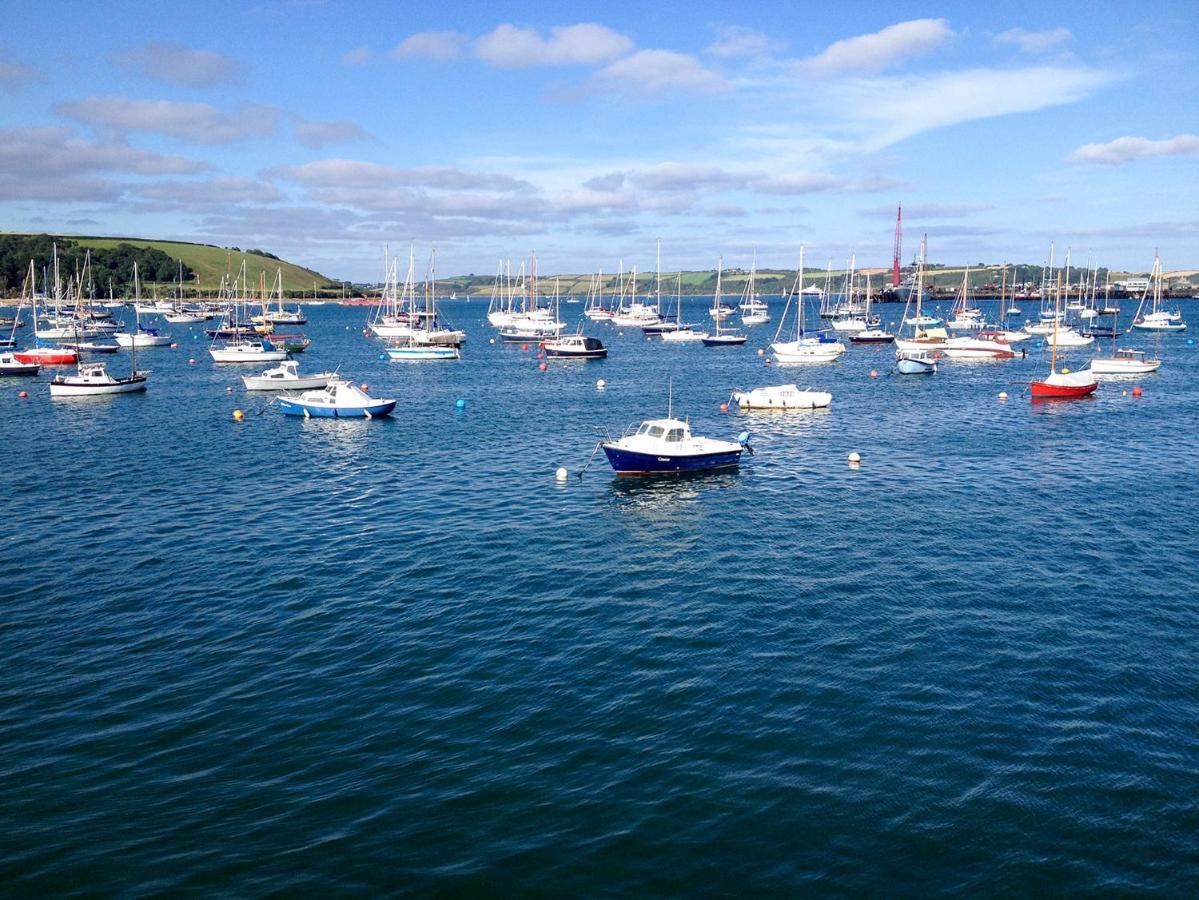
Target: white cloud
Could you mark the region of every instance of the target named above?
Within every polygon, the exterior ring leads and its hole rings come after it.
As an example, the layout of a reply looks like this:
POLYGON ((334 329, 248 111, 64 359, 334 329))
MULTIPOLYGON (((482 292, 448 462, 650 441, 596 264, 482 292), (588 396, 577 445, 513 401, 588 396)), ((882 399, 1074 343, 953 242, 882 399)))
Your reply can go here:
POLYGON ((116 142, 98 142, 79 138, 67 127, 0 128, 0 173, 15 176, 45 177, 92 172, 112 172, 143 175, 181 174, 200 172, 212 167, 207 163, 135 148, 116 142))
POLYGON ((877 71, 897 65, 909 58, 927 54, 953 37, 954 33, 945 19, 926 19, 908 21, 889 26, 875 33, 844 39, 833 43, 821 53, 802 61, 801 65, 809 71, 821 73, 862 72, 877 71))
POLYGON ((1130 136, 1123 136, 1106 143, 1092 143, 1081 146, 1069 156, 1069 161, 1113 165, 1120 165, 1144 158, 1181 155, 1199 154, 1199 135, 1189 134, 1181 134, 1171 138, 1159 140, 1130 136))
POLYGON ((381 190, 385 187, 399 183, 403 186, 448 190, 473 190, 514 191, 528 187, 527 183, 509 176, 490 173, 476 173, 450 168, 430 168, 404 169, 372 162, 338 158, 333 158, 292 166, 279 167, 266 171, 266 175, 294 181, 310 187, 325 188, 360 188, 381 190))
POLYGON ((231 204, 260 203, 276 203, 283 199, 281 192, 273 185, 251 178, 235 176, 220 176, 211 178, 192 180, 161 180, 146 184, 129 187, 128 192, 134 197, 159 209, 172 209, 195 210, 201 207, 224 208, 231 204))
POLYGON ((370 61, 372 57, 371 51, 365 46, 360 46, 347 51, 340 59, 341 64, 345 66, 360 66, 364 65, 370 61))
POLYGON ((643 50, 611 63, 594 74, 592 83, 598 87, 616 91, 629 96, 646 96, 669 92, 716 93, 730 89, 729 83, 719 74, 706 68, 695 56, 664 50, 643 50))
POLYGON ((1043 54, 1071 40, 1073 36, 1070 30, 1064 27, 1031 32, 1021 28, 1014 28, 995 36, 995 43, 1010 44, 1017 46, 1021 52, 1031 54, 1043 54))
POLYGON ((1035 66, 1022 69, 1002 69, 980 68, 911 77, 861 78, 845 82, 829 89, 823 99, 830 109, 863 133, 863 146, 870 149, 880 149, 916 134, 961 123, 1016 113, 1033 111, 1076 102, 1116 79, 1113 73, 1083 67, 1035 66))
POLYGON ((577 25, 552 27, 548 39, 535 28, 521 28, 511 24, 503 24, 474 42, 474 53, 484 61, 497 66, 516 67, 551 65, 595 65, 607 62, 630 52, 635 44, 630 38, 603 25, 592 23, 581 23, 577 25))
POLYGON ((452 61, 460 57, 463 46, 467 40, 466 36, 452 30, 432 32, 422 32, 413 34, 401 41, 389 54, 395 60, 413 59, 424 59, 442 62, 452 61))
POLYGON ((107 96, 55 104, 54 111, 58 114, 118 135, 139 132, 157 133, 205 144, 222 144, 246 139, 273 136, 277 130, 278 110, 273 107, 258 105, 243 105, 234 115, 227 114, 208 104, 165 100, 138 100, 116 96, 107 96))
POLYGON ((35 68, 19 62, 11 58, 7 53, 0 49, 0 88, 17 85, 27 82, 39 80, 39 73, 35 68))
POLYGON ((373 136, 357 123, 347 120, 323 121, 308 120, 298 116, 293 116, 293 128, 297 142, 317 150, 329 144, 366 140, 374 140, 373 136))
POLYGON ((241 83, 244 79, 244 66, 239 61, 210 50, 192 49, 181 43, 165 42, 152 42, 140 47, 111 53, 109 58, 114 65, 127 70, 137 72, 155 80, 183 86, 204 87, 241 83))
POLYGON ((717 40, 707 47, 704 52, 720 58, 761 57, 779 49, 786 43, 753 29, 735 25, 717 27, 717 40))

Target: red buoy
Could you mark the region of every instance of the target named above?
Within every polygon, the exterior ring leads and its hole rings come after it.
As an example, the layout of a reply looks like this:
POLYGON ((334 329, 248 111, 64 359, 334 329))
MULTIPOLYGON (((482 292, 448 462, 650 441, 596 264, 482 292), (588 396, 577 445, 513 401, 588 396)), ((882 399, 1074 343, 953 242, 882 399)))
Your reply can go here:
POLYGON ((1132 391, 1132 395, 1135 397, 1139 397, 1142 396, 1143 392, 1142 388, 1139 386, 1135 386, 1132 391))
POLYGON ((723 413, 727 413, 729 409, 728 402, 720 404, 719 410, 723 413))
POLYGON ((545 362, 541 362, 538 367, 540 371, 545 371, 549 368, 545 362))

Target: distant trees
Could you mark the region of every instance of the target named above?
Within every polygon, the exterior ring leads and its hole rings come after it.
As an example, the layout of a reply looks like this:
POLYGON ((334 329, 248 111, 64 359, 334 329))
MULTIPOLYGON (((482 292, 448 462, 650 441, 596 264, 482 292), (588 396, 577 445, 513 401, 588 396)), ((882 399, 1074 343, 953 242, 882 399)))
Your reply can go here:
MULTIPOLYGON (((65 282, 75 277, 76 272, 82 274, 88 248, 69 238, 54 237, 44 235, 0 235, 0 292, 11 295, 19 291, 27 276, 30 259, 34 261, 39 291, 47 289, 42 278, 54 278, 51 269, 54 247, 57 243, 60 276, 65 282)), ((142 281, 171 282, 179 275, 179 262, 161 250, 120 243, 114 248, 92 248, 90 282, 97 296, 107 295, 110 281, 114 294, 124 294, 131 290, 133 265, 136 260, 142 281)), ((182 265, 182 274, 185 281, 193 277, 194 273, 188 266, 182 265)))

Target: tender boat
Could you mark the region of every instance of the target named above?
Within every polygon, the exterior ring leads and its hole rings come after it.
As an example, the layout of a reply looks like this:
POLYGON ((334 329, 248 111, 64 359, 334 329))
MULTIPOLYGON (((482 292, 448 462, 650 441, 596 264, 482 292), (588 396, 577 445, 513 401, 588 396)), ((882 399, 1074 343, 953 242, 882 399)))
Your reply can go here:
POLYGON ((246 390, 303 390, 325 388, 331 379, 337 377, 335 372, 327 372, 309 375, 300 375, 297 361, 287 360, 278 366, 267 370, 258 376, 243 375, 242 379, 246 390))
POLYGON ((1156 371, 1162 366, 1162 360, 1154 358, 1150 360, 1144 351, 1129 349, 1116 349, 1110 357, 1094 357, 1091 362, 1091 371, 1097 375, 1110 375, 1115 376, 1148 374, 1156 371))
POLYGON ((607 357, 608 351, 599 339, 579 334, 573 334, 540 343, 548 359, 602 359, 607 357))
POLYGON ((0 353, 0 377, 7 376, 33 376, 37 375, 41 367, 38 362, 28 362, 19 360, 13 353, 0 353))
POLYGON ((742 452, 748 448, 748 432, 743 433, 737 442, 723 441, 692 435, 688 422, 672 418, 668 413, 668 418, 645 421, 635 428, 631 427, 620 439, 603 441, 600 445, 617 475, 622 476, 676 475, 736 468, 739 464, 742 452))
POLYGON ((880 328, 872 327, 849 335, 850 342, 856 344, 884 344, 891 343, 896 340, 894 335, 880 328))
POLYGON ((288 355, 287 351, 275 347, 269 339, 264 338, 257 340, 242 340, 227 342, 224 347, 211 346, 209 351, 214 361, 220 363, 276 362, 286 360, 288 355))
POLYGON ((54 397, 107 395, 145 391, 148 371, 133 371, 128 378, 114 378, 106 369, 104 363, 88 363, 80 365, 77 374, 73 375, 58 374, 50 383, 50 395, 54 397))
POLYGON ((937 355, 928 351, 912 350, 907 351, 901 350, 896 353, 895 371, 899 374, 908 375, 916 375, 935 374, 937 370, 937 355))
POLYGON ((981 331, 973 337, 957 337, 948 339, 941 349, 942 353, 952 359, 963 360, 992 359, 1010 359, 1016 356, 1015 352, 1002 334, 994 331, 981 331))
POLYGON ((373 398, 357 385, 345 379, 332 379, 323 390, 306 391, 297 398, 293 395, 277 395, 275 401, 285 415, 312 417, 354 418, 375 418, 389 415, 395 408, 397 400, 373 398))
POLYGON ((832 397, 831 393, 819 391, 801 390, 794 384, 761 387, 746 391, 733 391, 732 398, 742 410, 781 410, 826 408, 830 405, 832 397))

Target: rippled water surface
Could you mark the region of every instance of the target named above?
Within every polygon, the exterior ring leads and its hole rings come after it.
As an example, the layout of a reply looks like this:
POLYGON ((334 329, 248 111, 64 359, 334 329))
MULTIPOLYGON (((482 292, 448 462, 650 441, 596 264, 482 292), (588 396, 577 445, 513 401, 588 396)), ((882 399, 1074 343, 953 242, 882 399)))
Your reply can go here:
MULTIPOLYGON (((1011 382, 1045 372, 1039 350, 1011 363, 948 363, 931 379, 890 376, 891 351, 854 347, 836 365, 778 371, 756 357, 774 326, 759 327, 745 350, 663 345, 595 325, 613 353, 607 362, 538 364, 532 352, 489 343, 483 303, 454 303, 448 312, 470 335, 461 362, 387 363, 361 333, 367 310, 314 306, 304 370, 338 366, 400 404, 392 421, 296 421, 241 390, 237 367, 214 367, 194 326, 172 326, 181 346, 141 354, 154 373, 146 396, 51 401, 44 381, 0 383, 5 535, 0 561, 0 875, 9 891, 145 894, 220 891, 623 894, 1193 891, 1199 880, 1199 595, 1197 588, 1199 349, 1180 334, 1162 337, 1163 371, 1136 382, 1105 383, 1093 400, 1032 405, 1011 382), (580 478, 555 484, 555 468, 583 469, 601 431, 665 412, 667 380, 697 433, 729 439, 748 427, 757 453, 736 474, 666 481, 617 481, 600 455, 580 478), (833 392, 830 410, 782 415, 720 414, 731 389, 790 381, 833 392)), ((1182 309, 1199 326, 1199 303, 1182 309)))

